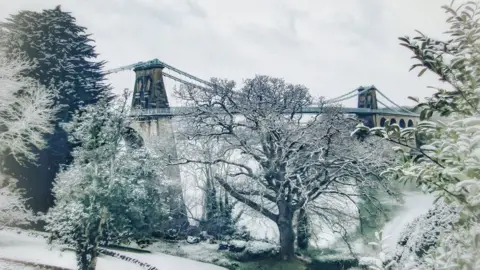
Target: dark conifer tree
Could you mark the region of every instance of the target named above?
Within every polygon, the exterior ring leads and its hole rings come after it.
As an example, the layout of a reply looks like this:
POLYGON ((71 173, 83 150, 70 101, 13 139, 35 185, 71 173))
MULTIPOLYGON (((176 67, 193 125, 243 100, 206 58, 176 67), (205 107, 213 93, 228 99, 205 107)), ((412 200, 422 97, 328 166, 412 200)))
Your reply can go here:
POLYGON ((0 45, 6 49, 8 56, 22 55, 32 62, 32 66, 23 73, 39 81, 45 86, 53 88, 57 93, 55 103, 59 108, 56 125, 55 132, 47 137, 48 147, 43 150, 33 149, 39 155, 36 163, 19 164, 14 159, 8 158, 4 165, 4 170, 19 180, 19 186, 26 189, 32 208, 37 211, 46 211, 53 203, 53 197, 51 191, 53 181, 61 166, 69 164, 72 160, 71 153, 73 146, 67 140, 68 135, 62 127, 62 123, 71 121, 73 113, 82 106, 95 103, 102 99, 110 100, 112 96, 110 88, 106 83, 102 69, 105 62, 96 60, 97 55, 93 41, 86 32, 86 28, 78 25, 75 18, 68 12, 62 11, 58 5, 55 9, 44 10, 40 12, 22 11, 7 18, 6 22, 0 24, 1 32, 0 45))

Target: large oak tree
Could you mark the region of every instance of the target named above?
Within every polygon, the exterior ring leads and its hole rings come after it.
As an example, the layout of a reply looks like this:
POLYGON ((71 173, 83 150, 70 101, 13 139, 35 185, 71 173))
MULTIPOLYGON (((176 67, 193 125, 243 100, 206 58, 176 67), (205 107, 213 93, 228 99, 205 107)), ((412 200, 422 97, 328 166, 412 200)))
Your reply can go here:
POLYGON ((288 84, 284 80, 265 76, 257 76, 246 81, 243 87, 236 89, 233 82, 224 80, 212 79, 213 88, 208 89, 183 86, 176 92, 191 107, 182 120, 186 128, 181 129, 185 136, 193 140, 206 138, 217 141, 223 147, 208 159, 189 156, 185 150, 179 160, 184 163, 227 164, 231 169, 227 175, 215 175, 215 179, 232 197, 257 211, 275 223, 279 230, 282 259, 291 259, 294 255, 294 244, 295 240, 294 217, 301 209, 305 209, 320 197, 334 196, 355 202, 359 185, 382 181, 378 174, 385 164, 369 144, 349 135, 356 122, 349 119, 336 107, 320 107, 323 113, 309 116, 302 114, 302 107, 316 105, 305 86, 288 84))

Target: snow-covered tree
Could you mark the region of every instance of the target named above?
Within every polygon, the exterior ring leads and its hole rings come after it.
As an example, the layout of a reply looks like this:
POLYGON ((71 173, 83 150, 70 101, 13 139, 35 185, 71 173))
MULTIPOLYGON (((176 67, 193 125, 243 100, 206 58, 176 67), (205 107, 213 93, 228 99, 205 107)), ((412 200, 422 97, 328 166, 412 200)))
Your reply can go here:
POLYGON ((459 208, 441 201, 439 201, 425 214, 418 217, 404 228, 392 258, 396 263, 397 269, 407 269, 414 266, 421 267, 425 262, 426 257, 425 254, 434 249, 443 232, 452 229, 452 225, 456 223, 459 217, 458 212, 459 208))
MULTIPOLYGON (((236 230, 236 224, 243 213, 242 209, 234 214, 234 209, 238 204, 214 179, 214 175, 226 175, 229 170, 229 164, 212 164, 208 163, 196 163, 182 164, 180 167, 186 193, 186 197, 191 199, 186 203, 190 218, 199 224, 200 230, 205 231, 210 235, 221 239, 227 236, 232 236, 236 230), (199 191, 198 196, 195 191, 199 191)), ((182 133, 175 134, 176 142, 176 147, 181 156, 188 152, 188 157, 204 160, 211 160, 222 147, 217 141, 204 139, 194 141, 184 137, 182 133)), ((159 149, 159 147, 152 147, 160 153, 168 153, 169 149, 159 149)), ((174 164, 178 162, 174 158, 170 158, 170 162, 174 164)), ((161 139, 157 137, 156 141, 161 139)))
POLYGON ((42 135, 52 132, 55 113, 53 105, 53 93, 34 80, 21 75, 22 70, 29 66, 28 62, 18 56, 12 59, 7 59, 3 50, 0 50, 0 226, 9 226, 23 224, 33 220, 33 214, 25 205, 26 201, 16 186, 16 180, 5 175, 3 166, 4 158, 9 155, 15 158, 18 162, 35 161, 36 155, 30 151, 32 146, 42 149, 45 145, 42 135))
POLYGON ((51 192, 52 183, 62 164, 69 164, 72 158, 70 154, 73 146, 68 143, 68 136, 59 123, 70 121, 74 112, 82 106, 95 103, 102 98, 111 96, 102 71, 104 62, 96 60, 97 56, 93 42, 90 35, 86 33, 86 28, 78 25, 71 13, 62 11, 59 5, 57 8, 44 10, 40 12, 26 11, 21 11, 8 17, 5 22, 0 23, 0 47, 6 50, 6 56, 10 59, 20 55, 32 64, 23 67, 22 74, 36 80, 45 87, 55 89, 54 101, 58 109, 56 115, 54 132, 45 137, 48 147, 42 149, 34 148, 30 150, 38 155, 36 163, 26 162, 20 165, 14 158, 7 158, 5 162, 9 173, 19 180, 19 185, 27 188, 27 194, 31 199, 30 204, 35 210, 46 211, 53 203, 51 192))
MULTIPOLYGON (((421 67, 420 77, 426 70, 438 75, 442 85, 433 96, 418 104, 421 111, 421 121, 416 128, 401 129, 396 125, 389 125, 385 128, 377 128, 369 131, 403 146, 397 149, 403 162, 400 166, 392 168, 386 172, 397 177, 402 181, 414 181, 426 191, 435 194, 443 201, 460 211, 457 222, 453 222, 453 228, 441 230, 435 248, 430 248, 423 257, 424 263, 416 269, 478 269, 480 263, 480 154, 479 136, 480 124, 479 96, 480 58, 480 2, 469 1, 463 4, 442 7, 447 12, 450 28, 446 33, 450 39, 446 41, 436 40, 419 32, 419 36, 413 38, 401 37, 402 45, 411 50, 419 63, 414 64, 412 69, 421 67), (421 137, 420 143, 414 145, 407 143, 421 137), (433 119, 434 115, 440 116, 445 120, 433 119)), ((421 242, 423 237, 417 237, 421 242)), ((363 130, 368 128, 358 127, 363 130)))
MULTIPOLYGON (((201 184, 201 188, 204 194, 203 214, 200 223, 201 229, 205 229, 209 234, 220 238, 224 236, 232 236, 236 231, 236 224, 243 213, 241 210, 237 215, 234 215, 233 211, 237 201, 233 201, 229 194, 214 180, 215 175, 224 175, 228 174, 229 166, 228 164, 215 164, 207 163, 205 164, 194 164, 201 168, 199 168, 203 180, 201 184)), ((200 158, 211 161, 212 155, 217 149, 223 147, 217 143, 219 142, 211 141, 196 141, 194 144, 199 148, 197 152, 200 158)), ((193 157, 191 150, 195 149, 192 144, 189 144, 189 156, 193 157)))
POLYGON ((88 107, 66 128, 71 132, 73 140, 80 145, 73 152, 74 162, 59 173, 54 184, 55 206, 48 211, 46 218, 46 229, 50 232, 52 241, 74 246, 76 252, 78 269, 85 270, 95 269, 98 245, 102 243, 118 244, 150 236, 160 222, 168 217, 163 201, 162 176, 158 174, 156 159, 144 148, 129 147, 128 141, 124 139, 129 123, 124 104, 118 104, 113 108, 104 103, 88 107))
POLYGON ((179 162, 188 163, 217 164, 227 164, 232 168, 225 176, 214 175, 216 182, 235 199, 255 210, 274 222, 278 227, 282 258, 289 259, 294 256, 295 233, 294 228, 294 217, 300 209, 305 208, 320 197, 336 196, 355 201, 355 189, 351 187, 369 181, 382 181, 378 174, 385 166, 374 150, 357 152, 367 146, 349 135, 354 125, 336 108, 324 108, 323 114, 310 117, 301 114, 302 107, 314 105, 313 100, 304 86, 285 83, 282 79, 273 78, 266 76, 257 76, 245 81, 245 85, 239 89, 235 89, 235 84, 229 81, 212 79, 213 88, 209 89, 195 88, 184 86, 178 92, 179 96, 193 107, 185 116, 186 128, 182 131, 191 139, 209 139, 214 140, 223 147, 208 160, 192 158, 185 155, 181 157, 179 162))
POLYGON ((0 151, 2 160, 7 155, 11 155, 16 159, 20 161, 35 160, 36 156, 31 150, 32 146, 42 149, 45 145, 42 135, 52 132, 55 110, 53 106, 53 95, 51 91, 32 79, 23 76, 21 73, 30 64, 18 56, 11 60, 6 57, 4 52, 0 50, 0 151))
POLYGON ((6 177, 0 173, 0 227, 5 226, 11 226, 26 225, 36 220, 36 218, 32 211, 26 207, 26 200, 23 198, 22 193, 16 186, 16 180, 6 177))

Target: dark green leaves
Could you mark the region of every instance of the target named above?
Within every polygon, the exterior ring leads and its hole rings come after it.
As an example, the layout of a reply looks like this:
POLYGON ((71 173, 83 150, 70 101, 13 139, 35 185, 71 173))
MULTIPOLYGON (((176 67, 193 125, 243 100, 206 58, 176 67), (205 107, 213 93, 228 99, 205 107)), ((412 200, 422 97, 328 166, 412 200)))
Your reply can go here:
POLYGON ((425 68, 423 69, 419 72, 418 77, 422 76, 428 68, 425 68))

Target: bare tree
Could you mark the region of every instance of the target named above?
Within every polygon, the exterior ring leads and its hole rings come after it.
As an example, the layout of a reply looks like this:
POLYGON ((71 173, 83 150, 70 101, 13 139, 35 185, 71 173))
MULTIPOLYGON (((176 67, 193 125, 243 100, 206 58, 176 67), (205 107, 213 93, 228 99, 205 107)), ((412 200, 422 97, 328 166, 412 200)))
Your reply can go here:
POLYGON ((32 146, 39 148, 44 146, 43 134, 52 132, 52 122, 54 118, 53 97, 53 93, 41 85, 35 80, 22 76, 21 73, 29 64, 19 58, 15 60, 8 60, 2 51, 0 51, 0 152, 3 154, 10 154, 19 159, 34 159, 35 155, 31 151, 32 146))
MULTIPOLYGON (((33 80, 22 76, 21 73, 28 65, 28 63, 19 59, 10 60, 5 57, 4 52, 0 50, 0 165, 3 161, 3 158, 7 155, 11 155, 20 161, 27 160, 31 161, 35 159, 35 154, 31 151, 32 147, 42 148, 44 144, 43 134, 48 133, 52 131, 52 121, 54 117, 53 98, 52 92, 33 80)), ((25 207, 25 200, 22 195, 16 187, 16 180, 6 176, 0 173, 0 226, 7 225, 14 225, 27 223, 34 220, 32 212, 25 207)), ((0 172, 3 172, 3 168, 0 168, 0 172)))
POLYGON ((278 226, 282 259, 294 258, 294 215, 321 196, 333 194, 349 198, 349 189, 359 183, 367 181, 379 181, 377 160, 361 156, 357 150, 365 146, 349 134, 356 123, 345 118, 339 109, 323 107, 322 113, 309 118, 302 113, 302 107, 315 105, 305 86, 288 84, 284 80, 265 76, 257 76, 246 81, 244 86, 235 91, 235 83, 231 81, 212 79, 214 87, 210 89, 201 89, 183 86, 176 93, 192 107, 185 116, 184 123, 188 123, 182 131, 189 139, 207 138, 216 140, 225 147, 209 160, 188 157, 188 152, 179 158, 181 163, 190 163, 227 164, 233 169, 225 176, 215 175, 216 181, 233 197, 273 221, 278 226))

